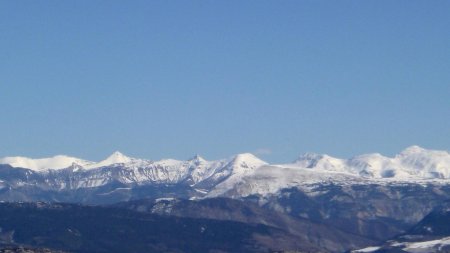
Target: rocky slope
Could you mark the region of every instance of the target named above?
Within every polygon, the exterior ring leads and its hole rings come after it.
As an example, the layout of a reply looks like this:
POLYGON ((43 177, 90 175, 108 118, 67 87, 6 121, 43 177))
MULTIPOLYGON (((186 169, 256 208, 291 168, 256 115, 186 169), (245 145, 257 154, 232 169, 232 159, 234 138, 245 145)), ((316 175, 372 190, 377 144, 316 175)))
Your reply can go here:
POLYGON ((404 233, 388 240, 384 243, 378 246, 374 246, 352 251, 353 253, 364 252, 383 252, 390 253, 401 252, 420 253, 424 252, 427 253, 450 252, 450 202, 443 202, 435 208, 419 222, 407 231, 404 233))

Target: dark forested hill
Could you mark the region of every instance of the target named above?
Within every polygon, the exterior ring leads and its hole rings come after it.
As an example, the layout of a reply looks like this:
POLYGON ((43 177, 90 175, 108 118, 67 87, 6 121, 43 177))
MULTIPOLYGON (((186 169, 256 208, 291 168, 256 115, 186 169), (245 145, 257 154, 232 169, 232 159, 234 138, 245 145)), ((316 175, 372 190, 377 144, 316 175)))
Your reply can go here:
POLYGON ((327 252, 280 229, 265 225, 221 220, 187 218, 171 216, 162 216, 116 208, 94 207, 66 204, 25 203, 0 203, 0 222, 2 243, 17 244, 48 248, 73 252, 93 253, 108 252, 220 252, 270 252, 283 249, 301 250, 305 252, 327 252))

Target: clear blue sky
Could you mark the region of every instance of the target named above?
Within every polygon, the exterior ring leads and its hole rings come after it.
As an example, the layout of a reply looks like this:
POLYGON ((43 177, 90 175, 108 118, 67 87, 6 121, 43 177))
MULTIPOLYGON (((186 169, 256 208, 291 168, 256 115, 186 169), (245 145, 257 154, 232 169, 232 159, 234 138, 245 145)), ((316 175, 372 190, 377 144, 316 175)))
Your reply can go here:
POLYGON ((307 151, 346 157, 369 152, 391 155, 410 145, 416 144, 428 148, 450 150, 450 1, 199 1, 22 1, 0 1, 0 157, 15 155, 38 157, 66 154, 98 161, 117 149, 131 156, 153 159, 168 158, 186 159, 198 153, 208 159, 217 159, 243 152, 253 152, 271 162, 290 161, 307 151))

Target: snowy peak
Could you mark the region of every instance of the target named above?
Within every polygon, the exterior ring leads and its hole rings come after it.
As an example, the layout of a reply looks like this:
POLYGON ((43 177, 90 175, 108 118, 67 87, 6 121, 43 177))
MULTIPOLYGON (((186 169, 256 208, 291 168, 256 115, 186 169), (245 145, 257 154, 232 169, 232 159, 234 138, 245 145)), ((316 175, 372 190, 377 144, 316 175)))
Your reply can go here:
POLYGON ((0 159, 0 164, 8 164, 14 167, 30 169, 36 171, 59 170, 59 169, 72 168, 72 169, 76 168, 78 170, 82 168, 86 169, 90 169, 107 166, 115 164, 127 164, 131 162, 136 160, 136 159, 128 157, 121 153, 116 151, 103 161, 97 163, 77 158, 64 155, 58 155, 53 157, 47 158, 43 158, 35 159, 24 157, 16 156, 18 157, 6 157, 0 159))
POLYGON ((398 155, 394 158, 401 167, 409 168, 410 172, 418 176, 428 178, 450 178, 450 155, 447 151, 429 150, 425 149, 415 146, 413 146, 403 151, 398 155))
POLYGON ((295 167, 307 168, 311 169, 313 168, 317 170, 325 170, 332 171, 345 172, 344 165, 344 160, 330 156, 325 154, 307 153, 305 154, 300 156, 294 163, 295 167))
POLYGON ((244 153, 236 155, 232 158, 230 163, 233 168, 233 171, 238 172, 244 170, 251 170, 255 169, 264 165, 267 165, 268 163, 260 159, 254 155, 250 153, 244 153))
POLYGON ((233 157, 233 162, 237 164, 238 163, 245 163, 250 166, 261 166, 266 164, 268 163, 264 161, 254 155, 250 153, 241 153, 243 154, 238 154, 233 157))
POLYGON ((35 159, 24 157, 16 156, 18 157, 7 157, 0 159, 0 164, 8 164, 14 167, 25 168, 37 171, 43 171, 53 169, 53 170, 66 168, 71 166, 74 164, 82 166, 88 166, 94 163, 84 160, 77 158, 71 157, 63 155, 58 155, 53 157, 47 158, 35 159))
POLYGON ((303 168, 313 168, 317 170, 321 170, 347 173, 367 178, 390 178, 404 181, 422 179, 439 179, 446 178, 450 179, 450 154, 445 151, 428 150, 417 146, 411 146, 402 151, 394 157, 390 158, 377 153, 361 155, 348 159, 340 159, 325 155, 309 153, 301 156, 292 166, 303 168))
POLYGON ((117 151, 113 153, 108 157, 104 160, 91 166, 92 167, 102 167, 111 165, 116 164, 126 164, 132 162, 134 159, 127 156, 118 151, 117 151))
POLYGON ((117 151, 112 154, 106 159, 102 162, 108 162, 112 164, 121 163, 127 163, 132 161, 132 158, 129 157, 118 151, 117 151))
MULTIPOLYGON (((213 161, 208 161, 198 155, 186 161, 168 159, 154 162, 149 160, 133 158, 127 156, 117 151, 105 159, 97 163, 63 155, 39 159, 34 159, 23 157, 8 157, 0 159, 0 164, 8 164, 14 167, 19 167, 39 171, 55 170, 69 168, 78 170, 95 169, 114 165, 121 166, 131 171, 138 168, 145 169, 152 180, 170 179, 170 181, 186 178, 192 178, 195 183, 208 179, 213 182, 219 181, 231 175, 246 175, 254 172, 261 167, 266 167, 270 165, 249 152, 236 155, 228 159, 213 161)), ((323 154, 307 153, 301 156, 292 164, 275 165, 272 167, 297 169, 309 171, 304 173, 343 173, 347 175, 360 177, 368 179, 385 179, 401 181, 439 179, 450 179, 450 155, 447 151, 429 150, 416 146, 410 146, 393 157, 386 157, 376 153, 361 155, 348 159, 342 159, 323 154)))
POLYGON ((400 155, 409 155, 416 154, 424 152, 428 151, 427 150, 419 146, 415 145, 411 146, 407 148, 400 152, 400 155))
POLYGON ((450 156, 450 155, 447 151, 435 150, 425 149, 418 146, 412 146, 405 149, 399 153, 396 157, 396 158, 415 157, 428 157, 431 159, 436 159, 450 156))

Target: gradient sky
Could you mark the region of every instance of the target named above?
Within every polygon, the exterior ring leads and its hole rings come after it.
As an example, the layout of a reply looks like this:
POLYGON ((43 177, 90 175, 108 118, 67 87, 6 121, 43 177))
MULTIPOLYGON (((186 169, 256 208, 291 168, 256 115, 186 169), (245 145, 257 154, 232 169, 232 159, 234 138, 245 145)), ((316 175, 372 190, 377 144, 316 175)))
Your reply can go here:
POLYGON ((345 157, 371 152, 392 155, 413 144, 432 149, 450 150, 450 1, 259 1, 92 1, 19 1, 0 1, 0 157, 18 155, 33 157, 42 157, 64 154, 98 161, 117 149, 130 156, 152 159, 171 158, 186 159, 197 153, 208 159, 224 158, 240 152, 252 152, 269 162, 290 162, 303 152, 316 152, 345 157))

